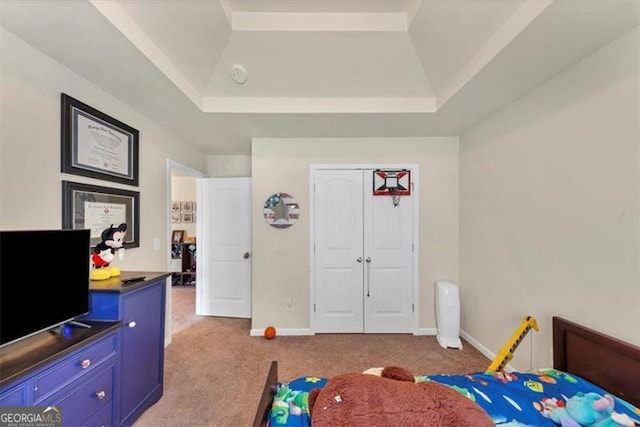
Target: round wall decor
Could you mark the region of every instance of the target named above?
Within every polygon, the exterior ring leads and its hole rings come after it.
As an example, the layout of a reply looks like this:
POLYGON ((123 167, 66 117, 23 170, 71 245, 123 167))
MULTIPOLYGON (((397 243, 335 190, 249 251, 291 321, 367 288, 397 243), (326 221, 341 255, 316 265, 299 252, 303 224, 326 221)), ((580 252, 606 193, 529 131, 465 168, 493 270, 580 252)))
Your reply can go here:
POLYGON ((297 220, 299 216, 299 206, 296 200, 290 195, 286 193, 276 193, 268 197, 264 205, 263 214, 266 222, 270 225, 276 228, 286 228, 294 224, 297 220))

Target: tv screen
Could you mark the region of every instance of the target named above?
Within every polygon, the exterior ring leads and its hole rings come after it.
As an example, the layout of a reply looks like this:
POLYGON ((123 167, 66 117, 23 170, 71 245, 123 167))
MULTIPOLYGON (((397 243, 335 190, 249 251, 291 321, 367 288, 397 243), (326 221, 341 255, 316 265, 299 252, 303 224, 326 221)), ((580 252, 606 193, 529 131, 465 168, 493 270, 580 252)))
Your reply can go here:
POLYGON ((0 347, 65 323, 88 313, 89 309, 90 241, 90 230, 29 230, 25 231, 0 231, 0 347))

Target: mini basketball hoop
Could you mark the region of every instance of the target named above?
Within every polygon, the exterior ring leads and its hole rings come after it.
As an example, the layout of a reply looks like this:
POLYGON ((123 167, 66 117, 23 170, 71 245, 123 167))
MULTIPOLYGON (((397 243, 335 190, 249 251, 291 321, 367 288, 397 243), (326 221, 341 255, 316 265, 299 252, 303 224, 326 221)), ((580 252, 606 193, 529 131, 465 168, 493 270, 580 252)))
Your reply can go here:
POLYGON ((391 196, 395 207, 399 206, 400 200, 400 196, 407 196, 411 194, 411 182, 410 178, 411 174, 411 170, 378 170, 373 171, 373 196, 391 196))

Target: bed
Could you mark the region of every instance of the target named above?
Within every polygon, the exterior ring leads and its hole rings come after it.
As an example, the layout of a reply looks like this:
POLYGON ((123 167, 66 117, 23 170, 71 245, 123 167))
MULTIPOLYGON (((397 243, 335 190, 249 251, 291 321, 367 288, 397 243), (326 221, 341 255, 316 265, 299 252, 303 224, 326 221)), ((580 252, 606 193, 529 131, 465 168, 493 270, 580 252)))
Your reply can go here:
MULTIPOLYGON (((446 385, 467 396, 481 406, 491 418, 495 425, 557 425, 549 414, 559 406, 563 408, 568 398, 575 395, 594 393, 611 396, 615 415, 622 415, 622 420, 640 425, 640 347, 622 341, 557 316, 553 320, 553 368, 528 372, 500 373, 495 374, 480 372, 457 375, 424 375, 415 377, 416 382, 431 381, 446 385)), ((303 398, 311 389, 324 387, 329 379, 315 376, 295 378, 285 383, 279 381, 277 361, 272 361, 253 422, 254 427, 284 425, 307 426, 311 424, 308 412, 301 410, 293 397, 303 398), (285 401, 290 407, 284 408, 285 401), (306 380, 313 378, 312 383, 306 380)))

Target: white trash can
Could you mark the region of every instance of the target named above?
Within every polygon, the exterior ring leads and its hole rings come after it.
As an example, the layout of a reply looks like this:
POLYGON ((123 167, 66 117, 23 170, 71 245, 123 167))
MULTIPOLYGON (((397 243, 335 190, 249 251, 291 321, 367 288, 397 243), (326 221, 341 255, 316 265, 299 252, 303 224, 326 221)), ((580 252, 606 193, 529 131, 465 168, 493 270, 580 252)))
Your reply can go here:
POLYGON ((437 334, 437 340, 440 346, 444 348, 457 348, 462 350, 462 344, 459 336, 460 310, 460 306, 458 288, 456 284, 446 281, 436 281, 436 313, 438 333, 437 334))

